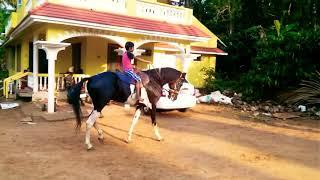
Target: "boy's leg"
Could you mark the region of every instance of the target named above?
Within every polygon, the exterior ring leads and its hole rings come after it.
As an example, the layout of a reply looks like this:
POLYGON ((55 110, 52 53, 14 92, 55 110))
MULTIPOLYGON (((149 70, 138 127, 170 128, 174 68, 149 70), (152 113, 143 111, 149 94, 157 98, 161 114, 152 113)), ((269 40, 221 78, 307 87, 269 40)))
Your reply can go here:
POLYGON ((142 83, 139 81, 137 81, 135 85, 136 89, 136 91, 137 101, 142 102, 143 100, 141 97, 141 91, 142 83))
POLYGON ((136 91, 137 101, 143 102, 142 101, 144 100, 141 97, 141 93, 142 81, 140 77, 135 73, 132 71, 126 71, 126 73, 134 79, 136 83, 135 82, 135 87, 136 91))

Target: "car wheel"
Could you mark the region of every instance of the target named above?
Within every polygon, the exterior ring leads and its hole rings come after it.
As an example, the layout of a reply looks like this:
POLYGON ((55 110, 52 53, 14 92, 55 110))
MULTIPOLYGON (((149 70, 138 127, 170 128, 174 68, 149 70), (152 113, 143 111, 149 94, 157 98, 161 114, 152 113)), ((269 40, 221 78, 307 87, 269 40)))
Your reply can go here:
POLYGON ((189 109, 188 108, 184 108, 182 109, 178 109, 179 112, 185 112, 189 109))

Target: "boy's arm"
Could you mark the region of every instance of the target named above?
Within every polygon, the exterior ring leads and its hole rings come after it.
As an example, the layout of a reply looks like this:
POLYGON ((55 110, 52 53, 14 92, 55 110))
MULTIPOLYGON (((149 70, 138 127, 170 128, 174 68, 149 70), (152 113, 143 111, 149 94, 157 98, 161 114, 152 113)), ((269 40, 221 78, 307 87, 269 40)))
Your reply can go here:
POLYGON ((134 57, 135 60, 147 63, 151 63, 149 61, 142 59, 138 57, 134 57))

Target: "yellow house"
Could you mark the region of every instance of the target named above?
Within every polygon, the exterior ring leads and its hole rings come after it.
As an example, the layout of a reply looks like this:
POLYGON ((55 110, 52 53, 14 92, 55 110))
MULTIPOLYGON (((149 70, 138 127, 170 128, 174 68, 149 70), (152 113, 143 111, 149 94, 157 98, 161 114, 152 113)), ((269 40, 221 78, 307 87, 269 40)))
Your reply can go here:
MULTIPOLYGON (((48 92, 48 111, 53 112, 54 91, 63 88, 63 78, 60 74, 66 72, 70 66, 74 66, 77 80, 86 75, 93 75, 103 71, 114 71, 119 68, 124 45, 128 40, 135 43, 135 55, 151 62, 149 63, 138 63, 138 67, 143 69, 168 66, 176 68, 187 73, 187 79, 197 87, 201 87, 203 83, 203 73, 199 70, 205 67, 214 67, 216 55, 225 55, 227 54, 216 47, 218 38, 194 17, 192 9, 179 6, 170 5, 170 0, 37 0, 18 0, 16 12, 12 12, 5 29, 6 40, 3 45, 6 49, 7 66, 11 77, 7 79, 5 94, 13 93, 9 82, 17 80, 29 74, 28 86, 32 88, 35 94, 41 91, 48 92), (22 73, 27 69, 33 73, 22 73)), ((21 88, 21 82, 17 86, 21 88)))

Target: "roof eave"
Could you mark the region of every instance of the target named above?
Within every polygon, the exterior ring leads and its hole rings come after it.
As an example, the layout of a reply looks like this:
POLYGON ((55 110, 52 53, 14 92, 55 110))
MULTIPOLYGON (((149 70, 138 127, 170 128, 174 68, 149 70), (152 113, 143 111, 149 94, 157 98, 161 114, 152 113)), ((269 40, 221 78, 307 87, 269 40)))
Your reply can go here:
POLYGON ((58 18, 49 17, 45 16, 31 15, 30 17, 36 22, 42 22, 55 24, 59 24, 75 26, 89 28, 104 30, 107 30, 119 32, 131 33, 144 35, 157 36, 183 40, 194 41, 198 42, 207 41, 211 38, 209 37, 201 37, 193 36, 181 35, 166 33, 154 31, 150 31, 131 28, 115 26, 99 24, 97 23, 93 23, 81 21, 58 18))
POLYGON ((199 51, 191 51, 191 53, 198 54, 214 55, 228 55, 228 53, 223 53, 213 52, 199 51))
POLYGON ((44 16, 30 15, 25 18, 18 26, 18 27, 13 30, 9 36, 8 40, 6 44, 10 42, 13 39, 20 33, 35 22, 41 22, 55 24, 61 24, 75 26, 89 28, 104 30, 109 30, 113 31, 122 32, 132 33, 144 35, 157 36, 176 39, 186 40, 196 42, 208 41, 211 37, 201 37, 193 36, 181 35, 166 33, 154 31, 141 30, 137 29, 122 27, 106 25, 94 23, 92 23, 80 21, 57 18, 48 17, 44 16))

